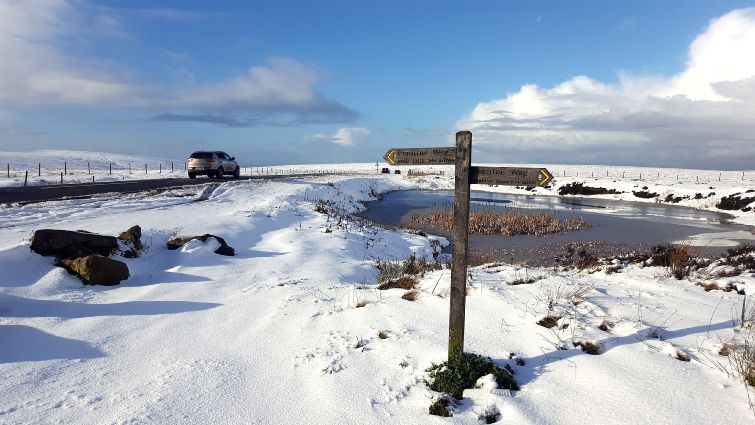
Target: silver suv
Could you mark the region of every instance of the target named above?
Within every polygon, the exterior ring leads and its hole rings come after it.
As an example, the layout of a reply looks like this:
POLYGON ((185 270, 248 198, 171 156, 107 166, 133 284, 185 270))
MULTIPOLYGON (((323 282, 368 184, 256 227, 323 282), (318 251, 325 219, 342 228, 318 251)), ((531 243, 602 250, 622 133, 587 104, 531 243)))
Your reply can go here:
POLYGON ((188 176, 193 179, 198 175, 206 175, 212 178, 222 179, 224 175, 233 175, 234 178, 240 178, 240 169, 235 159, 224 152, 218 151, 198 151, 191 154, 188 160, 188 176))

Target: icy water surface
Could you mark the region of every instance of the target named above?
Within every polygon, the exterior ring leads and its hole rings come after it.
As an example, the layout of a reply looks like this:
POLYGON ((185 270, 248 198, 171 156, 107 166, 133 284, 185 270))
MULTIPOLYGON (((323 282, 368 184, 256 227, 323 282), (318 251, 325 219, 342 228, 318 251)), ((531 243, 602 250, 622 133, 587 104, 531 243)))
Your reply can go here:
MULTIPOLYGON (((472 210, 489 208, 502 211, 524 212, 528 211, 549 212, 558 218, 580 217, 592 225, 589 229, 563 234, 540 236, 519 235, 508 237, 497 235, 469 235, 469 247, 473 250, 494 250, 499 258, 523 261, 546 257, 550 258, 564 251, 564 244, 578 242, 597 241, 617 252, 642 249, 659 244, 690 240, 701 255, 715 254, 744 242, 755 243, 755 236, 752 228, 727 222, 731 216, 721 213, 674 206, 595 199, 530 196, 480 192, 471 192, 472 210)), ((410 224, 412 214, 429 212, 452 205, 453 193, 449 191, 424 191, 412 190, 389 192, 381 200, 367 203, 367 209, 362 216, 380 224, 410 224)), ((425 227, 428 232, 445 236, 450 234, 437 228, 425 227)))

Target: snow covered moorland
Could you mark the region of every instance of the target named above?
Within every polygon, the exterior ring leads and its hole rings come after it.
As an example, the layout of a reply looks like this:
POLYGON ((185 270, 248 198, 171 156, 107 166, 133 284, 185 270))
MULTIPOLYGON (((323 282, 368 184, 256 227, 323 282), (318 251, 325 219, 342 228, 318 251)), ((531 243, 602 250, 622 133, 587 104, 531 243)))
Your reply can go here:
MULTIPOLYGON (((450 187, 449 172, 444 176, 426 176, 414 179, 378 174, 267 181, 229 181, 217 186, 183 188, 146 195, 109 196, 0 208, 0 423, 480 423, 487 413, 507 424, 604 424, 608 423, 709 424, 749 423, 753 420, 748 390, 730 360, 749 331, 742 323, 743 293, 753 294, 754 273, 745 270, 752 253, 703 267, 692 276, 679 280, 671 276, 670 268, 618 261, 578 269, 522 268, 512 265, 485 265, 470 269, 465 350, 491 358, 499 367, 510 366, 521 390, 496 389, 494 380, 484 378, 451 407, 453 418, 430 416, 427 408, 442 395, 427 388, 425 369, 446 359, 450 271, 443 267, 419 275, 411 297, 405 289, 379 290, 376 260, 401 260, 413 254, 431 260, 446 240, 399 230, 384 229, 345 217, 379 194, 394 189, 450 187), (43 228, 85 230, 113 236, 133 225, 141 225, 145 247, 139 258, 117 258, 127 264, 132 276, 117 286, 86 286, 48 258, 29 251, 31 232, 43 228), (165 247, 169 237, 207 234, 222 236, 236 251, 234 258, 214 254, 217 243, 193 241, 172 252, 165 247)), ((673 176, 654 181, 587 177, 590 168, 579 168, 580 176, 560 177, 552 189, 534 189, 544 195, 581 180, 593 186, 614 184, 625 193, 605 197, 630 197, 633 190, 659 192, 663 202, 667 190, 686 197, 678 204, 710 209, 726 195, 746 193, 748 183, 706 174, 704 182, 675 183, 673 176), (706 198, 694 199, 705 187, 706 198)), ((752 223, 753 212, 736 210, 737 220, 752 223)))

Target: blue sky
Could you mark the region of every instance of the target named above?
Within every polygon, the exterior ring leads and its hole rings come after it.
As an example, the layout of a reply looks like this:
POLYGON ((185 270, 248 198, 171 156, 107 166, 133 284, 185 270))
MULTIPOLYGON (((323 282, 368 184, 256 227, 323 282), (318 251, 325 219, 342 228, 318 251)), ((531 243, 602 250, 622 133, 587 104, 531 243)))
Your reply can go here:
POLYGON ((0 68, 0 150, 75 149, 181 157, 196 149, 222 148, 253 164, 375 161, 390 147, 448 145, 457 129, 471 129, 475 135, 475 160, 511 162, 604 163, 740 169, 755 160, 753 109, 755 66, 745 56, 755 50, 755 13, 745 1, 534 2, 356 1, 197 2, 171 1, 0 0, 0 53, 15 62, 0 68), (746 96, 725 96, 717 83, 739 84, 746 96))

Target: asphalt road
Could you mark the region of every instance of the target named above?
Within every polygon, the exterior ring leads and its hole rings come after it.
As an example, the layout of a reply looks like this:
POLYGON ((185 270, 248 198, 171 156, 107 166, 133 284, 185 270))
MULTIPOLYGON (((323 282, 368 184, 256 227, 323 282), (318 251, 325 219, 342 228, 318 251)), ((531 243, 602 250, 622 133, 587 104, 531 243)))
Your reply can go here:
MULTIPOLYGON (((11 204, 18 203, 22 204, 49 201, 70 198, 77 198, 106 193, 129 193, 184 186, 205 184, 233 180, 228 178, 220 180, 198 177, 196 179, 182 178, 153 179, 143 180, 132 180, 92 183, 53 185, 0 188, 0 204, 11 204)), ((239 180, 277 179, 292 177, 312 176, 316 175, 321 176, 325 174, 297 174, 295 175, 242 176, 239 180)))

